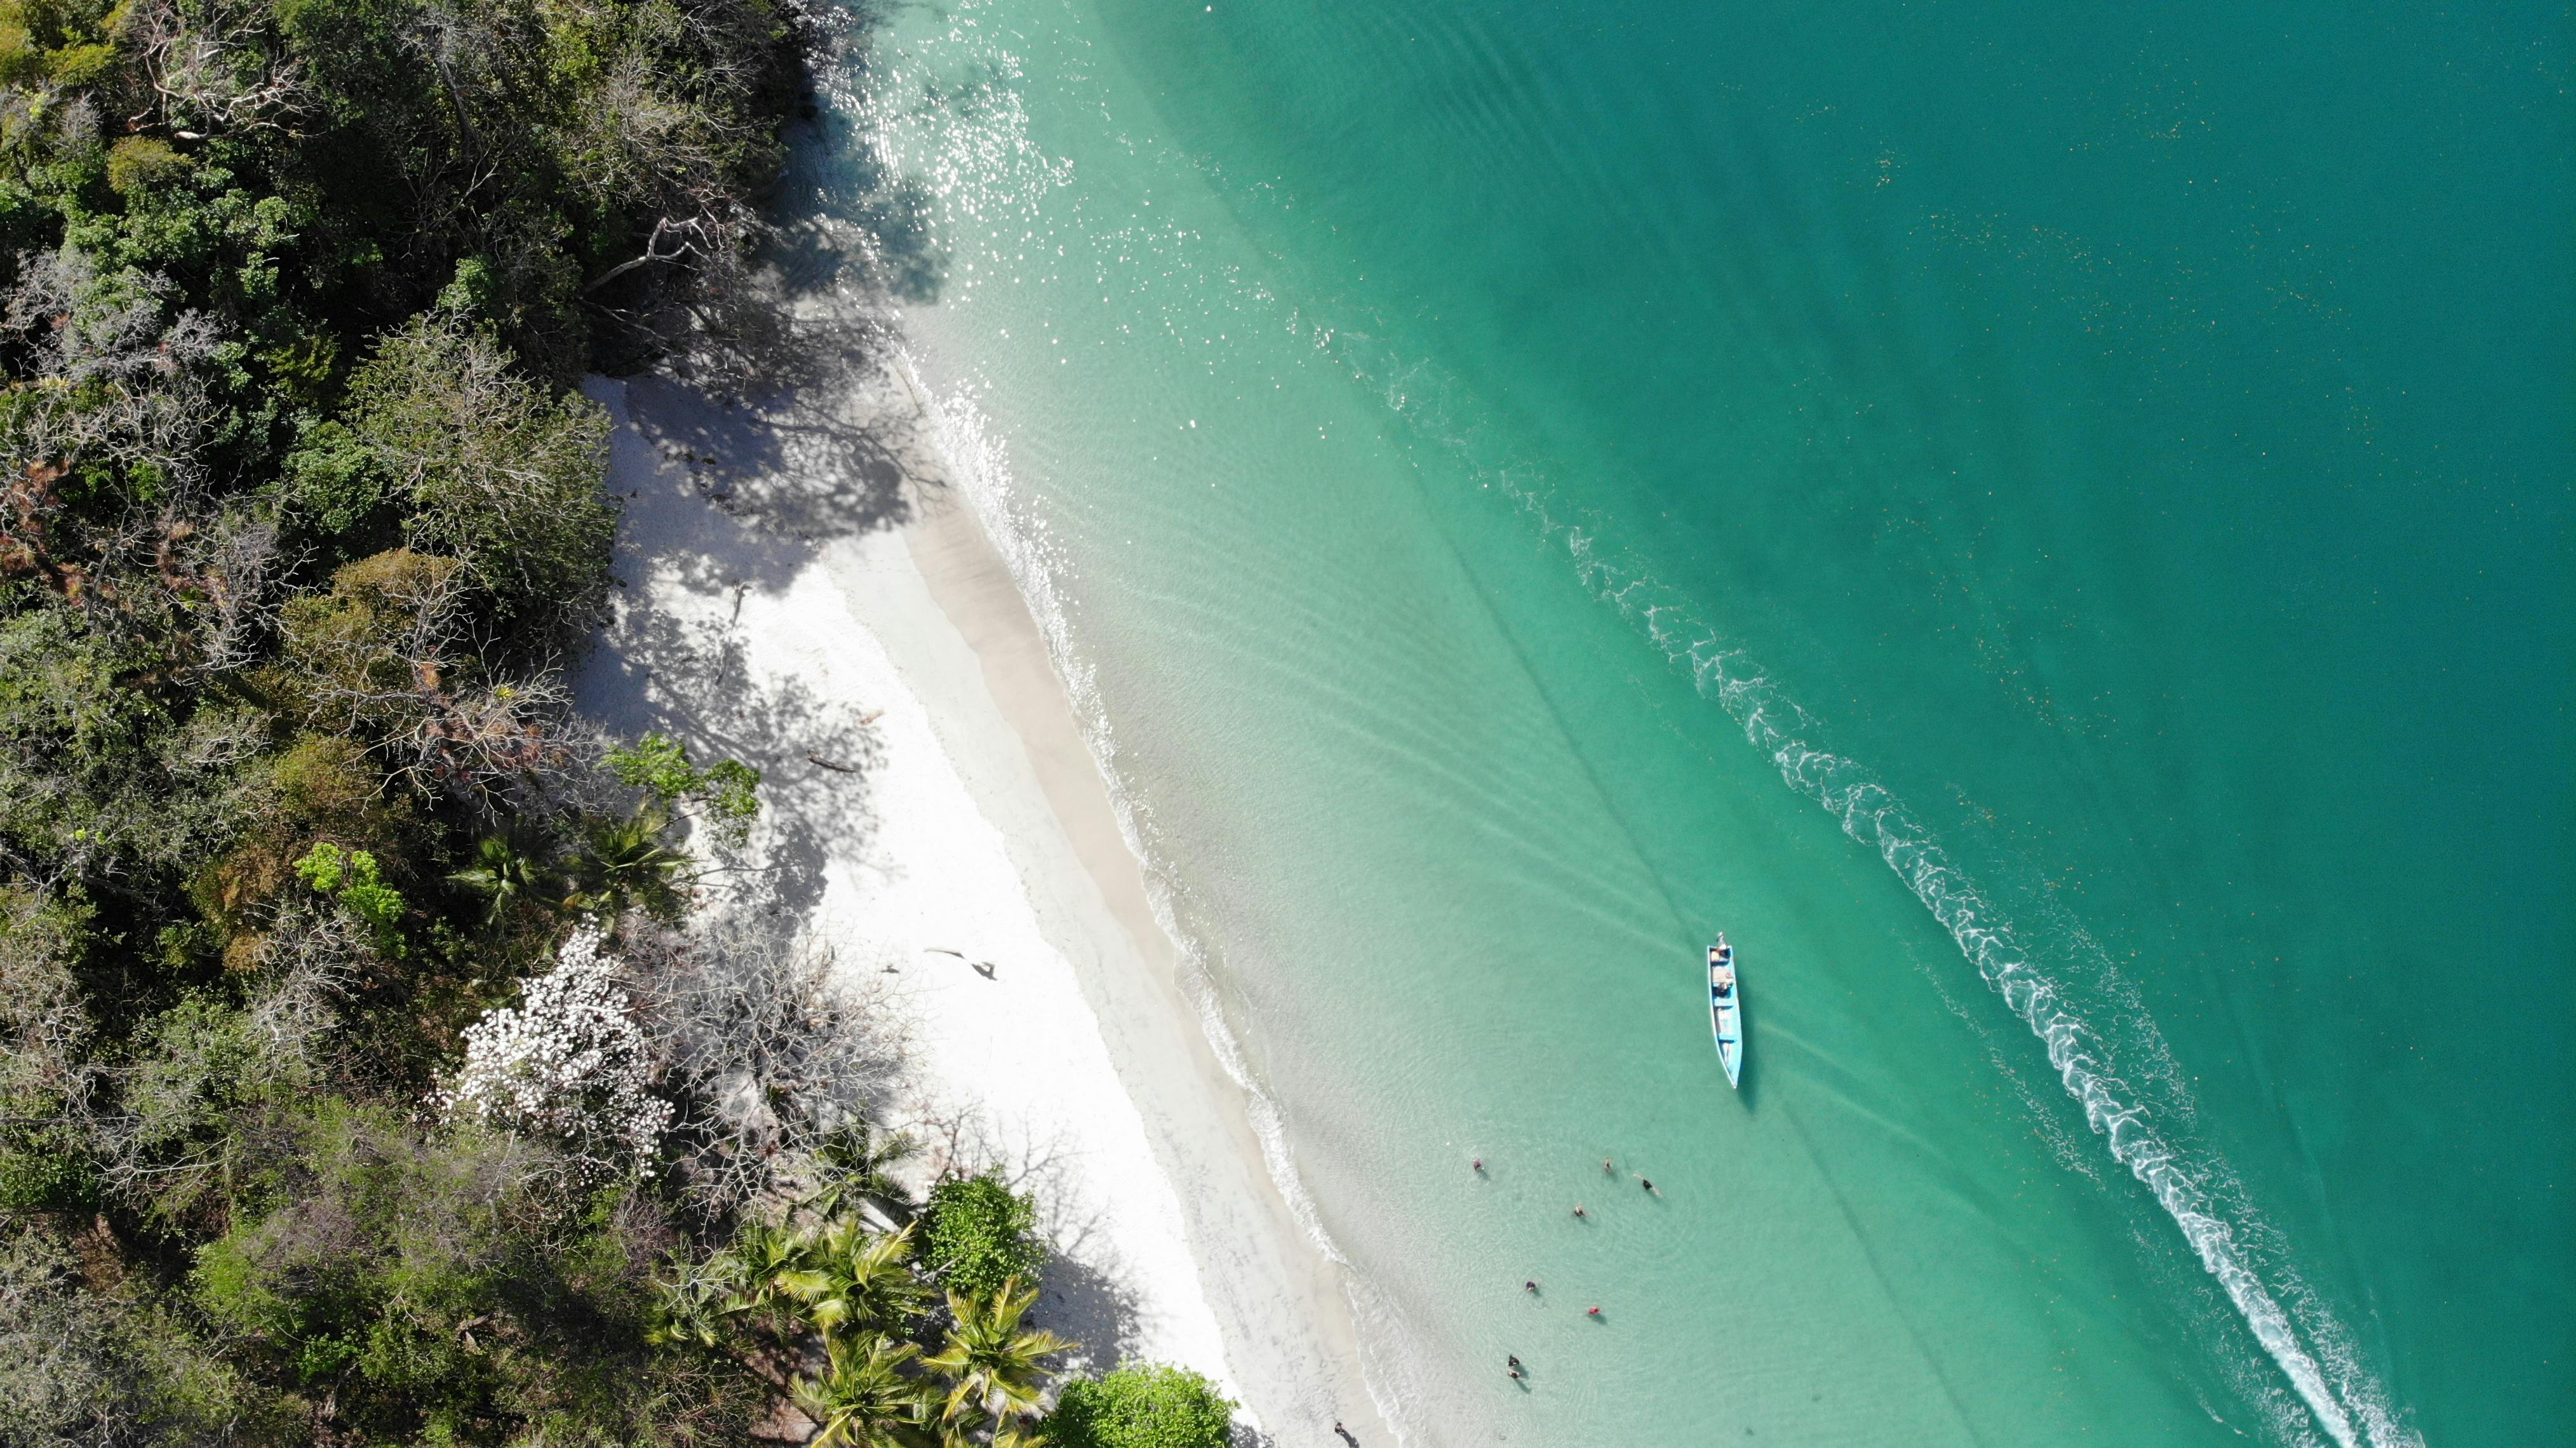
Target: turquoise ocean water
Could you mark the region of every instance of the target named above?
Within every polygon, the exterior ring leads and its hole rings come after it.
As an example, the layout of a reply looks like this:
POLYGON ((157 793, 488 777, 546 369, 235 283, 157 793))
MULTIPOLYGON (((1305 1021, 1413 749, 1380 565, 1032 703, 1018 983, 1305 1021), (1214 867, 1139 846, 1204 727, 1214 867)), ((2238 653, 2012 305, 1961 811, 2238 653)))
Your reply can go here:
POLYGON ((2549 1444, 2576 1438, 2576 1208, 2571 1208, 2571 483, 2576 471, 2576 228, 2564 8, 1903 4, 970 0, 887 10, 836 86, 811 169, 904 281, 916 370, 1048 621, 1314 1231, 1349 1262, 1379 1397, 1422 1444, 2549 1444), (1731 1093, 1709 1048, 1697 957, 1721 927, 1744 963, 1751 1064, 1731 1093))

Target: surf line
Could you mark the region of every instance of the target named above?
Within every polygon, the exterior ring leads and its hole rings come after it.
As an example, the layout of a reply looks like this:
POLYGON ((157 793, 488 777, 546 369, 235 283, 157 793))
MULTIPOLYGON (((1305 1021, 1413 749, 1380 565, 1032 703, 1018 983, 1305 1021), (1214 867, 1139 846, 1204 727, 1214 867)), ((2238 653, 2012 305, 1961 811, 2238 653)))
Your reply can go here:
MULTIPOLYGON (((2073 1009, 2056 983, 2036 966, 1983 896, 1896 797, 1856 762, 1811 746, 1802 737, 1810 716, 1696 614, 1689 598, 1655 580, 1634 554, 1605 542, 1604 520, 1589 508, 1564 509, 1549 484, 1554 467, 1493 434, 1470 389, 1433 361, 1409 359, 1306 320, 1317 346, 1338 358, 1393 411, 1486 487, 1532 517, 1543 540, 1562 540, 1586 589, 1617 610, 1733 719, 1793 789, 1839 817, 1851 838, 1874 849, 1943 927, 1986 983, 2042 1042, 2053 1069, 2113 1158, 2151 1193, 2325 1433, 2343 1448, 2423 1448, 2423 1440, 2387 1407, 2385 1393, 2352 1356, 2350 1334, 2311 1300, 2305 1337, 2249 1260, 2234 1225, 2148 1119, 2147 1107, 2121 1099, 2126 1087, 2087 1046, 2103 1040, 2073 1009)), ((2221 1160, 2204 1164, 2210 1178, 2232 1177, 2221 1160)))
MULTIPOLYGON (((1577 528, 1568 540, 1594 589, 1640 623, 1672 662, 1689 668, 1698 691, 1723 707, 1792 788, 1839 818, 1851 839, 1873 848, 1944 928, 1984 981, 2044 1044, 2049 1063, 2115 1161, 2151 1192, 2327 1435, 2344 1448, 2422 1448, 2422 1438, 2400 1423, 2356 1362, 2323 1364, 2237 1242, 2237 1231, 2149 1120, 2147 1107, 2122 1099, 2125 1085, 2090 1048, 2102 1038, 2070 1008, 2057 984, 2032 963, 2006 923, 1897 797, 1856 762, 1809 745, 1800 737, 1807 716, 1739 651, 1718 645, 1715 634, 1667 598, 1639 611, 1632 587, 1603 588, 1616 571, 1587 556, 1591 539, 1577 528)), ((2338 1324, 2308 1333, 2321 1344, 2348 1341, 2338 1324)))
MULTIPOLYGON (((1475 482, 1530 516, 1542 539, 1563 542, 1586 589, 1616 609, 1739 725, 1793 789, 1839 817, 1851 838, 1874 849, 1943 927, 1987 984, 2044 1044, 2049 1062, 2114 1160, 2150 1191, 2315 1420, 2341 1448, 2423 1448, 2422 1436, 2398 1421, 2382 1388, 2354 1358, 2351 1335, 2313 1300, 2305 1302, 2306 1336, 2252 1265, 2233 1224, 2148 1119, 2147 1107, 2121 1099, 2126 1087, 2087 1046, 2103 1040, 2074 1010, 1976 888, 1897 798, 1859 764, 1805 743, 1805 711, 1696 614, 1689 597, 1658 582, 1632 552, 1606 543, 1606 520, 1589 508, 1563 506, 1550 485, 1555 466, 1496 435, 1469 387, 1439 364, 1294 316, 1290 330, 1305 330, 1426 441, 1458 462, 1475 482)), ((2203 1163, 2210 1179, 2233 1179, 2222 1160, 2203 1163)))

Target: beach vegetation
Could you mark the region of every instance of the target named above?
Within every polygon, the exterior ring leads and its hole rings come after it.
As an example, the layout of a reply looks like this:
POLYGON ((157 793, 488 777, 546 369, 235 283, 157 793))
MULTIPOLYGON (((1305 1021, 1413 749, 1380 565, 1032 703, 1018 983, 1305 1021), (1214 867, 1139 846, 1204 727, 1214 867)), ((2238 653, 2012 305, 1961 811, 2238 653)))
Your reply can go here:
POLYGON ((990 1296, 971 1297, 952 1291, 947 1295, 950 1323, 945 1344, 922 1360, 925 1368, 947 1380, 950 1388, 940 1409, 940 1421, 951 1430, 984 1427, 994 1439, 1014 1431, 1017 1424, 1040 1417, 1049 1359, 1070 1350, 1076 1344, 1023 1322, 1038 1293, 1034 1282, 1025 1286, 1017 1279, 1008 1279, 990 1296))
POLYGON ((1012 1191, 997 1173, 988 1173, 944 1180, 932 1189, 924 1212, 926 1254, 932 1275, 949 1291, 975 1298, 994 1298, 1015 1282, 1037 1282, 1047 1252, 1037 1232, 1034 1197, 1012 1191))
POLYGON ((1233 1405, 1206 1376, 1185 1369, 1159 1364, 1125 1364, 1103 1377, 1079 1379, 1064 1384, 1054 1410, 1041 1427, 1038 1440, 1052 1448, 1225 1448, 1231 1441, 1233 1405))
POLYGON ((35 1443, 738 1443, 857 1322, 914 1350, 899 1363, 928 1434, 948 1387, 917 1359, 946 1345, 947 1312, 895 1216, 911 1211, 866 1116, 887 1060, 818 956, 717 929, 699 912, 710 852, 743 846, 763 802, 759 772, 660 736, 621 742, 574 716, 567 673, 613 589, 606 417, 578 381, 705 346, 739 309, 812 28, 781 0, 74 0, 0 8, 0 1441, 35 1443), (762 1253, 823 1277, 742 1276, 697 1336, 677 1331, 673 1292, 762 1253))
POLYGON ((622 741, 575 716, 567 673, 613 595, 607 415, 578 384, 664 356, 730 357, 727 327, 755 325, 752 249, 814 24, 792 0, 0 0, 0 1442, 50 1444, 730 1444, 802 1410, 823 1442, 1025 1442, 1066 1344, 1025 1323, 1044 1261, 1031 1199, 949 1162, 924 1203, 911 1141, 871 1117, 894 1058, 822 953, 700 908, 741 867, 764 801, 759 770, 660 733, 622 741))

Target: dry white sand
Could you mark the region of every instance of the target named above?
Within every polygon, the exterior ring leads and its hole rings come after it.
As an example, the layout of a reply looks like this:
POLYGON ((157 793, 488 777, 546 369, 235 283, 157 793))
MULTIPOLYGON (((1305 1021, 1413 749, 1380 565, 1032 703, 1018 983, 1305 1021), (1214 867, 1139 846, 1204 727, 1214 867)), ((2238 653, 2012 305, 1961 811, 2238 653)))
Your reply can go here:
POLYGON ((619 545, 620 617, 581 679, 584 709, 625 734, 654 728, 687 741, 699 758, 738 757, 763 769, 762 876, 746 896, 792 913, 860 985, 884 987, 909 1030, 905 1080, 890 1114, 925 1126, 936 1165, 994 1163, 1035 1190, 1057 1250, 1039 1320, 1081 1341, 1096 1368, 1134 1357, 1186 1365, 1219 1380, 1271 1442, 1340 1448, 1336 1421, 1366 1444, 1392 1444, 1363 1387, 1339 1271, 1301 1234, 1265 1168, 1241 1093, 1220 1067, 1182 984, 1178 952, 1153 919, 1144 882, 1026 604, 972 513, 939 485, 936 453, 898 434, 911 401, 880 378, 827 416, 750 418, 660 381, 590 384, 615 417, 611 485, 629 497, 619 545))

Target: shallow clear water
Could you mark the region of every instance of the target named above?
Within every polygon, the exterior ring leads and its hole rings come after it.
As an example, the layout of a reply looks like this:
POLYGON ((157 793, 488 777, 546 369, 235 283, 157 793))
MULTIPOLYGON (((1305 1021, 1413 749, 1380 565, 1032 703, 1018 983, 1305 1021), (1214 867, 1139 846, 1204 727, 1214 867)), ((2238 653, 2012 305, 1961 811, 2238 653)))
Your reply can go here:
POLYGON ((2546 1443, 2576 1415, 2576 1212, 2570 1209, 2569 490, 2576 468, 2576 263, 2564 12, 2191 6, 2064 15, 2010 7, 985 0, 892 11, 837 101, 821 166, 913 280, 919 368, 1042 596, 1172 905, 1259 1084, 1316 1229, 1352 1262, 1380 1392, 1417 1442, 1575 1444, 2546 1443), (1715 928, 1740 947, 1751 1040, 1741 1093, 1717 1073, 1695 965, 1715 928))

